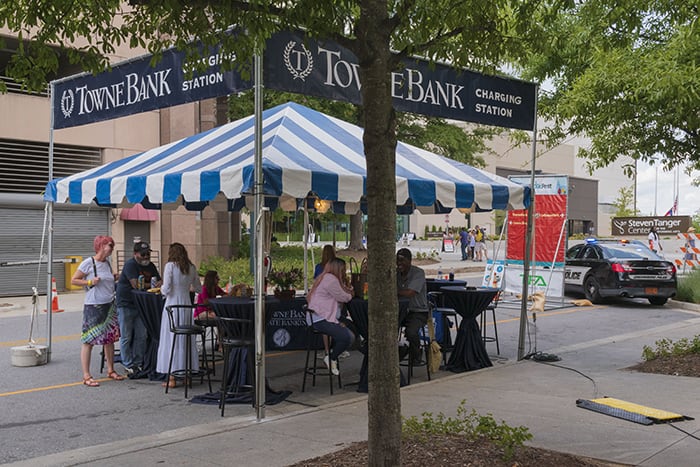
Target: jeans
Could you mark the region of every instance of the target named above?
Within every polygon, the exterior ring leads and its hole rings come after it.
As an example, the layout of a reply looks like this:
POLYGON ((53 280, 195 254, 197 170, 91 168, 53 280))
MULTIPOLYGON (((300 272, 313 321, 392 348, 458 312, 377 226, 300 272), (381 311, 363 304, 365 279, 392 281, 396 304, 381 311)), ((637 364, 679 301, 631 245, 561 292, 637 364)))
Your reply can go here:
POLYGON ((467 253, 467 246, 466 244, 462 242, 461 244, 461 248, 462 260, 466 260, 468 258, 467 253))
POLYGON ((144 363, 144 356, 146 351, 147 337, 146 329, 138 309, 134 307, 124 306, 117 307, 120 330, 120 352, 122 364, 127 368, 135 368, 143 367, 144 363))
POLYGON ((346 327, 336 323, 332 323, 325 320, 321 320, 313 323, 314 328, 322 333, 332 337, 332 347, 330 351, 330 360, 334 360, 337 361, 339 355, 353 344, 355 338, 354 334, 346 327))

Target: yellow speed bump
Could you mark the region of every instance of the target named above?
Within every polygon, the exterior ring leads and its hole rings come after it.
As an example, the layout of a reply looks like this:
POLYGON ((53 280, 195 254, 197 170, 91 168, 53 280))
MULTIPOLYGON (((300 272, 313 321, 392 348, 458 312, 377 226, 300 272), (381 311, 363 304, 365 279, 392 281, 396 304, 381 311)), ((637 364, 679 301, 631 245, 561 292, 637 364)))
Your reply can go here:
POLYGON ((584 408, 608 415, 642 424, 649 425, 653 423, 667 423, 676 421, 691 420, 693 418, 676 413, 644 406, 630 402, 608 397, 589 400, 580 399, 576 401, 578 407, 584 408))

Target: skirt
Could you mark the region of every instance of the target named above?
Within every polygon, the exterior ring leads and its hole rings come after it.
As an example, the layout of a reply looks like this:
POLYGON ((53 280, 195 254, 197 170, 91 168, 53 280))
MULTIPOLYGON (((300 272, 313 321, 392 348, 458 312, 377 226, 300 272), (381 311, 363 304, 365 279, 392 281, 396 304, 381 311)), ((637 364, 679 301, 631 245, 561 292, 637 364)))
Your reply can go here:
POLYGON ((81 343, 95 345, 102 345, 111 344, 117 341, 120 336, 117 309, 111 301, 110 303, 95 305, 84 304, 81 339, 81 343))

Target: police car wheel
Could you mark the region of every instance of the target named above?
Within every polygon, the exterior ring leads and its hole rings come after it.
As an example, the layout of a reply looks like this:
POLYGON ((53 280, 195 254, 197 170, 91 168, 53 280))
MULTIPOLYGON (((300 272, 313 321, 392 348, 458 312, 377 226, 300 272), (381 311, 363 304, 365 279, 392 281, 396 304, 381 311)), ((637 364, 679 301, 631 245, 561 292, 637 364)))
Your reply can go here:
POLYGON ((602 301, 602 298, 599 292, 599 285, 596 279, 592 277, 588 277, 585 281, 584 286, 585 295, 587 299, 594 303, 598 303, 602 301))

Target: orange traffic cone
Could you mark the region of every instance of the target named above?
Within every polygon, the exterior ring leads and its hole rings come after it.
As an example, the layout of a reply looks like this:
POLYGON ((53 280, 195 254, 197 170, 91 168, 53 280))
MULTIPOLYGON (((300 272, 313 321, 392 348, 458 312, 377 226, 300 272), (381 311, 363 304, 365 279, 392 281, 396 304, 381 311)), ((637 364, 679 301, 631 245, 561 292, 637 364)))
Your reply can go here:
MULTIPOLYGON (((52 278, 52 307, 51 312, 54 313, 62 312, 65 310, 60 308, 59 309, 58 298, 58 294, 56 286, 56 282, 55 278, 52 278)), ((46 312, 46 308, 42 311, 46 312)))

